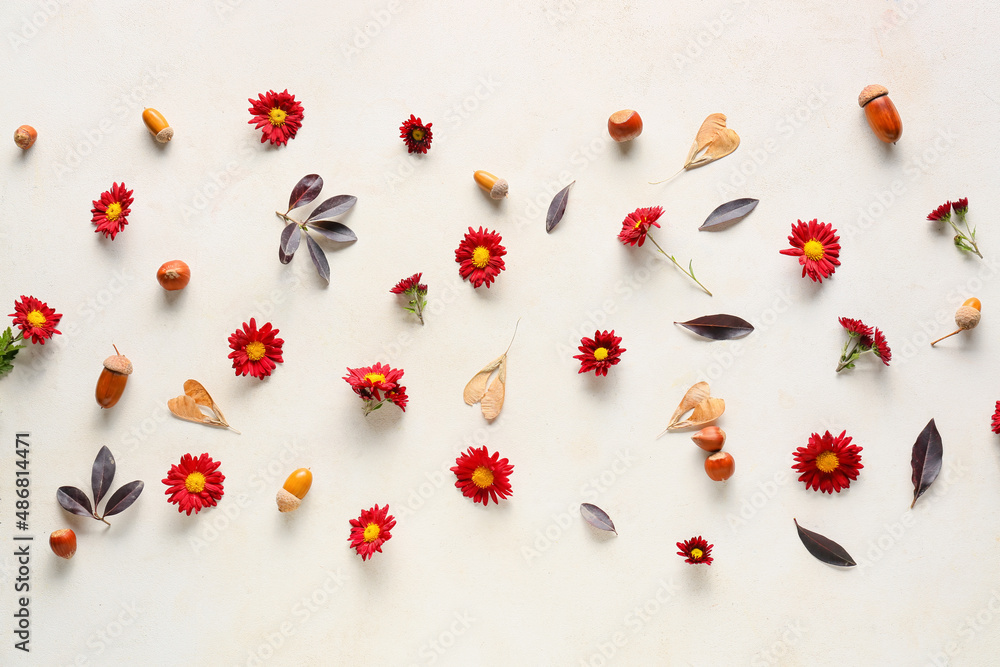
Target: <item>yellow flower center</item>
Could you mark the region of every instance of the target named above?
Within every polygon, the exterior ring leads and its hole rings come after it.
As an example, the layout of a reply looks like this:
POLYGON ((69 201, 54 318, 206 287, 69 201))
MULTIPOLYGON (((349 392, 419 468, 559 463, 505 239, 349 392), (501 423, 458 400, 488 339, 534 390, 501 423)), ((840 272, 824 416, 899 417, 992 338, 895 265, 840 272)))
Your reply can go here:
POLYGON ((601 361, 607 358, 609 354, 608 348, 600 347, 593 352, 594 357, 597 361, 601 361))
POLYGON ((272 126, 280 126, 284 124, 286 119, 287 113, 283 110, 279 108, 273 108, 269 111, 268 118, 272 126))
POLYGON ((479 466, 474 471, 471 478, 473 482, 478 488, 483 489, 491 486, 494 480, 494 474, 490 469, 484 466, 479 466))
POLYGON ((490 258, 490 253, 488 249, 482 246, 479 246, 474 249, 472 260, 474 266, 481 269, 488 265, 490 258))
POLYGON ((823 451, 816 459, 816 467, 821 471, 825 473, 829 473, 837 469, 839 465, 839 460, 836 454, 831 451, 823 451))
POLYGON ((633 229, 639 229, 642 224, 643 224, 644 220, 644 219, 640 217, 638 221, 636 223, 633 229))
POLYGON ((189 474, 185 480, 185 487, 189 493, 199 493, 203 491, 206 483, 206 477, 200 472, 196 471, 189 474))
POLYGON ((35 327, 39 327, 43 326, 46 322, 46 318, 43 313, 38 310, 32 310, 27 314, 26 318, 28 323, 35 327))
POLYGON ((373 523, 369 523, 366 527, 364 531, 364 540, 366 543, 370 543, 376 540, 380 533, 380 528, 377 524, 373 523))
POLYGON ((411 131, 411 138, 416 141, 421 141, 425 138, 425 133, 423 129, 416 128, 411 131))
POLYGON ((823 258, 825 253, 823 244, 817 240, 813 239, 804 244, 803 251, 806 257, 812 260, 817 261, 823 258))
POLYGON ((117 220, 120 216, 122 211, 122 207, 120 203, 116 202, 112 202, 107 208, 105 212, 105 215, 108 220, 113 221, 117 220))
POLYGON ((366 380, 374 384, 380 383, 384 382, 386 378, 383 374, 377 373, 369 373, 364 376, 366 380))
POLYGON ((251 361, 257 361, 265 356, 266 350, 264 344, 259 341, 253 341, 246 345, 245 350, 248 357, 251 361))
POLYGON ((703 556, 703 552, 701 549, 695 548, 690 551, 691 558, 695 559, 699 559, 703 556))

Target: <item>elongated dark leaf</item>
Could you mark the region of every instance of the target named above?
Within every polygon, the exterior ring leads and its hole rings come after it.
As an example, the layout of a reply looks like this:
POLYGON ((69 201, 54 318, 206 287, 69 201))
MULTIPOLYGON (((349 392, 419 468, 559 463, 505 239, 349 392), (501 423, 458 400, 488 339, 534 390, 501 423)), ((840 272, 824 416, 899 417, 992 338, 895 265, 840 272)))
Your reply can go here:
POLYGON ((329 221, 315 221, 306 223, 309 228, 316 231, 325 237, 333 241, 344 243, 353 242, 357 240, 355 233, 349 228, 341 223, 329 221))
POLYGON ((127 484, 116 490, 108 500, 103 516, 105 518, 119 513, 125 510, 135 502, 141 493, 144 487, 144 482, 137 480, 127 484))
POLYGON ((305 205, 316 199, 321 191, 323 186, 322 178, 316 174, 310 174, 303 177, 295 186, 290 196, 288 211, 305 205))
POLYGON ((309 234, 304 235, 311 259, 316 267, 319 274, 323 279, 329 282, 330 278, 330 273, 328 261, 323 251, 315 240, 313 240, 309 234))
POLYGON ((95 518, 93 515, 93 510, 89 499, 85 492, 75 487, 69 486, 62 486, 57 489, 57 500, 61 507, 67 511, 80 516, 95 518))
POLYGON ((287 264, 292 258, 300 243, 301 233, 298 223, 292 222, 283 229, 280 240, 279 253, 279 259, 283 264, 287 264))
POLYGON ((349 195, 337 195, 326 200, 316 207, 312 213, 305 222, 325 220, 329 220, 347 211, 355 205, 357 201, 357 197, 349 195))
POLYGON ((828 564, 844 567, 856 566, 855 562, 848 552, 837 543, 822 535, 803 528, 794 520, 800 539, 808 551, 819 560, 828 564))
POLYGON ((726 340, 740 338, 748 335, 755 329, 750 323, 738 317, 725 314, 717 314, 697 318, 686 322, 675 322, 675 324, 686 328, 700 336, 714 340, 726 340))
POLYGON ((916 500, 925 492, 936 479, 942 468, 943 447, 941 437, 936 427, 935 420, 931 419, 922 431, 913 446, 911 458, 912 476, 912 481, 914 488, 914 495, 911 509, 915 504, 916 500))
POLYGON ((97 506, 110 489, 116 470, 116 464, 113 456, 108 447, 103 446, 99 452, 93 465, 92 474, 92 487, 94 495, 94 505, 97 506))
POLYGON ((600 530, 617 533, 613 522, 607 513, 603 510, 595 505, 587 503, 583 503, 580 507, 581 513, 584 519, 591 525, 600 530))
POLYGON ((546 218, 546 231, 550 233, 561 220, 564 214, 568 200, 569 190, 576 181, 573 181, 559 192, 555 196, 549 206, 546 218))
POLYGON ((759 200, 750 198, 743 198, 730 201, 721 205, 712 212, 703 224, 699 227, 699 231, 720 231, 731 226, 750 213, 758 204, 759 200))

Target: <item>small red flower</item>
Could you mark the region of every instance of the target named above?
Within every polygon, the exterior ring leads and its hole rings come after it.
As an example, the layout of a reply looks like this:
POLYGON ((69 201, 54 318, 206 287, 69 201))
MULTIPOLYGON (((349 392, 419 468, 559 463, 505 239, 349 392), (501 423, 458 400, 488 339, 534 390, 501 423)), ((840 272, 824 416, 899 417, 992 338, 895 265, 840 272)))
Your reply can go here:
POLYGON ((992 431, 997 434, 1000 434, 1000 401, 997 401, 995 408, 995 412, 993 416, 992 425, 992 431))
POLYGON ((884 335, 878 328, 875 328, 871 343, 872 350, 882 361, 888 367, 891 359, 891 352, 884 335))
POLYGON ((472 498, 474 503, 479 502, 486 506, 491 499, 499 505, 499 499, 505 499, 512 494, 509 476, 515 466, 510 465, 507 458, 500 459, 498 451, 491 456, 484 445, 480 448, 470 447, 467 452, 461 454, 456 460, 457 465, 451 468, 457 478, 455 485, 467 497, 472 498))
POLYGON ((793 455, 797 463, 792 466, 795 471, 801 473, 798 480, 806 483, 807 489, 812 488, 818 491, 832 494, 850 486, 851 481, 857 479, 859 470, 864 467, 861 463, 861 447, 851 444, 852 437, 846 437, 846 430, 834 438, 828 430, 822 437, 817 433, 812 433, 807 447, 798 447, 793 455))
POLYGON ((815 282, 822 282, 822 278, 829 278, 840 264, 839 253, 841 248, 836 231, 830 223, 820 223, 815 219, 806 224, 800 220, 792 228, 792 234, 787 238, 793 248, 781 250, 781 254, 799 257, 800 264, 803 266, 802 277, 808 276, 815 282))
POLYGON ((55 328, 60 322, 62 315, 57 313, 45 303, 31 296, 22 295, 20 301, 15 301, 14 305, 15 313, 8 315, 14 318, 13 324, 21 329, 21 338, 30 339, 33 343, 42 344, 54 335, 62 333, 55 328))
POLYGON ((685 558, 685 562, 689 564, 702 564, 711 565, 714 559, 711 555, 711 551, 714 545, 708 544, 707 540, 703 539, 700 535, 675 544, 680 550, 676 554, 685 558))
POLYGON ((932 221, 936 221, 943 220, 947 221, 950 217, 952 207, 952 203, 949 201, 934 210, 928 215, 927 220, 932 221))
POLYGON ((219 499, 224 495, 223 484, 225 477, 219 470, 220 462, 214 461, 207 453, 203 453, 198 459, 189 454, 183 455, 179 464, 171 466, 166 479, 161 480, 168 488, 165 493, 169 496, 168 502, 178 504, 178 512, 186 512, 189 517, 193 509, 196 514, 204 507, 216 506, 219 499))
POLYGON ((123 230, 128 223, 127 217, 130 213, 130 206, 133 201, 133 190, 127 190, 125 184, 113 183, 111 190, 102 193, 99 201, 93 201, 92 216, 92 223, 96 226, 95 233, 102 233, 114 240, 117 234, 123 230))
POLYGON ((248 123, 262 130, 261 144, 269 141, 273 145, 285 145, 289 139, 293 139, 301 127, 303 116, 303 107, 287 89, 280 94, 272 90, 264 94, 258 94, 259 99, 247 98, 251 105, 249 111, 253 117, 248 123))
POLYGON ((465 234, 463 240, 455 252, 456 262, 460 264, 460 276, 464 279, 468 279, 476 289, 484 284, 488 289, 499 273, 505 269, 505 264, 502 258, 506 253, 505 247, 499 244, 503 238, 497 233, 480 227, 478 232, 469 227, 469 232, 465 234))
POLYGON ((238 329, 229 337, 229 346, 233 351, 228 356, 233 362, 233 367, 236 371, 236 375, 245 376, 249 374, 262 380, 269 375, 276 367, 276 363, 283 363, 282 353, 283 339, 275 338, 279 331, 273 328, 271 323, 267 323, 258 331, 254 318, 251 318, 249 325, 244 322, 242 326, 242 330, 238 329))
POLYGON ((411 114, 410 118, 404 122, 400 128, 400 135, 407 147, 409 153, 419 153, 426 154, 430 146, 432 139, 431 123, 423 124, 421 119, 411 114))
POLYGON ((579 373, 585 373, 593 370, 596 376, 606 376, 610 367, 619 363, 619 356, 627 349, 618 347, 623 338, 615 336, 614 329, 610 332, 606 331, 596 331, 593 339, 585 337, 581 338, 581 344, 578 349, 582 354, 576 355, 572 358, 582 361, 579 373))
POLYGON ((874 332, 873 328, 865 324, 860 320, 843 317, 839 317, 840 324, 847 330, 848 334, 852 337, 870 338, 874 332))
POLYGON ((639 208, 627 215, 623 223, 622 229, 617 238, 624 244, 641 247, 645 241, 650 227, 661 227, 657 221, 663 213, 662 207, 653 207, 639 208))
POLYGON ((353 369, 347 367, 348 375, 342 378, 351 386, 355 393, 365 401, 365 415, 379 408, 387 400, 401 408, 404 412, 408 399, 405 387, 400 385, 399 381, 405 372, 401 369, 394 369, 387 365, 377 363, 372 366, 353 369))
POLYGON ((380 509, 378 503, 368 510, 362 510, 359 519, 350 519, 351 531, 348 539, 351 548, 354 548, 364 561, 372 557, 375 552, 382 552, 382 545, 391 538, 391 530, 396 524, 395 518, 388 514, 388 504, 380 509))
POLYGON ((962 198, 953 203, 953 209, 956 214, 960 216, 965 215, 968 209, 968 198, 962 198))
POLYGON ((407 278, 402 279, 389 291, 394 294, 403 294, 409 292, 417 292, 421 294, 426 294, 428 290, 427 285, 419 283, 422 273, 417 273, 407 278))

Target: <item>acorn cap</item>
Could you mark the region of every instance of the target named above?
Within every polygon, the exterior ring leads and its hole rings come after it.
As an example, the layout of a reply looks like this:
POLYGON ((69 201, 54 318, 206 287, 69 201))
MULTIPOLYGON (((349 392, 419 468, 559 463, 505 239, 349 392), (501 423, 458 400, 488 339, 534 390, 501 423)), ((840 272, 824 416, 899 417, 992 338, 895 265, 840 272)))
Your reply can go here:
POLYGON ((276 501, 280 512, 288 512, 296 510, 301 505, 302 501, 298 498, 284 489, 282 488, 277 492, 276 501))
POLYGON ((970 306, 963 305, 959 307, 956 313, 955 320, 960 329, 965 330, 973 329, 979 324, 981 317, 981 312, 970 306))
POLYGON ((490 193, 490 198, 497 200, 505 198, 507 196, 509 187, 508 183, 505 179, 499 178, 493 186, 490 193))
POLYGON ((170 142, 174 135, 174 131, 170 126, 166 127, 155 135, 156 141, 160 143, 165 143, 170 142))
POLYGON ((888 94, 888 90, 884 86, 873 84, 865 87, 860 94, 858 99, 859 105, 863 108, 868 103, 874 99, 888 94))
POLYGON ((110 356, 104 360, 104 367, 110 371, 125 375, 130 375, 133 371, 133 365, 126 356, 118 354, 110 356))

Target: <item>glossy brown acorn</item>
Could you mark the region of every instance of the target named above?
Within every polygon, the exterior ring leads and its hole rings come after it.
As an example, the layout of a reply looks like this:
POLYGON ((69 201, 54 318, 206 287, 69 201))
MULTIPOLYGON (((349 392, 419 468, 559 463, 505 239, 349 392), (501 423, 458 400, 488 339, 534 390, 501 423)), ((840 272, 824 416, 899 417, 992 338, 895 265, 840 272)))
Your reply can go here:
POLYGON ((869 125, 877 137, 883 142, 895 144, 901 136, 902 130, 902 124, 898 111, 888 95, 888 90, 882 85, 870 85, 865 87, 859 96, 859 105, 863 108, 869 125))
POLYGON ((132 363, 123 355, 117 354, 118 350, 115 346, 116 355, 109 356, 104 362, 104 367, 98 381, 95 394, 98 404, 103 408, 109 408, 114 406, 122 396, 128 377, 133 371, 132 363))

